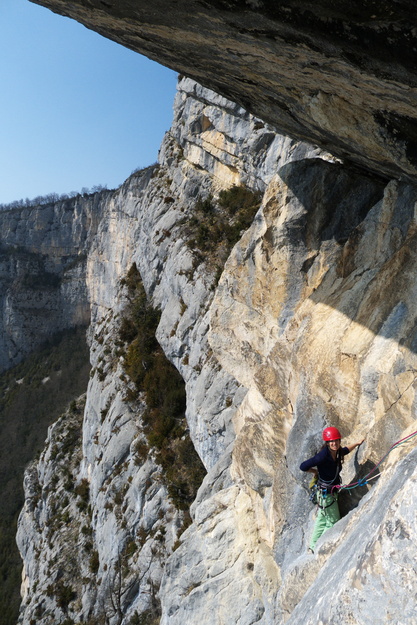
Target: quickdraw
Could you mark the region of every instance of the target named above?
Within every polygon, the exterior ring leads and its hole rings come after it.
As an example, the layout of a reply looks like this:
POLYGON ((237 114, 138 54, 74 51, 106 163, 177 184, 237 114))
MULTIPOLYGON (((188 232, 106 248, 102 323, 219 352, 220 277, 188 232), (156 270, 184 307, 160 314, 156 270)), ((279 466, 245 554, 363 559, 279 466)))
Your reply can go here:
POLYGON ((310 493, 309 498, 313 504, 325 509, 331 506, 337 498, 341 490, 351 490, 358 487, 367 485, 370 481, 379 477, 380 473, 371 477, 370 477, 386 459, 389 453, 401 445, 407 442, 417 435, 417 430, 411 434, 398 441, 391 446, 388 451, 378 463, 374 466, 372 470, 363 477, 354 482, 344 485, 341 484, 330 486, 330 483, 324 484, 319 481, 316 476, 311 479, 309 486, 310 493))
POLYGON ((318 503, 318 488, 317 484, 314 484, 314 485, 310 487, 310 493, 309 498, 311 502, 315 505, 318 503))
POLYGON ((328 488, 320 484, 321 483, 314 479, 310 483, 310 494, 309 498, 311 502, 319 507, 323 510, 325 510, 332 505, 336 501, 338 497, 338 493, 333 493, 328 491, 328 488))

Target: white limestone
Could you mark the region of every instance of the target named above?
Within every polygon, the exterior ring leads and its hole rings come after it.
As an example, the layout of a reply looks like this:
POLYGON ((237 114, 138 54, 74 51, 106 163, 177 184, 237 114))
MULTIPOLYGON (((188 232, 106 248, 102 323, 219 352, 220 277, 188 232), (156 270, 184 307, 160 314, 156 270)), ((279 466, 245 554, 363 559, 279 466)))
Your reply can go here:
POLYGON ((376 462, 393 442, 414 429, 416 396, 415 275, 415 193, 409 187, 393 182, 387 185, 349 170, 318 151, 279 136, 237 106, 184 78, 178 85, 173 124, 160 149, 160 165, 134 175, 106 200, 87 249, 85 285, 91 312, 90 341, 93 372, 86 395, 81 435, 71 470, 77 483, 87 480, 90 496, 86 519, 53 528, 57 546, 48 546, 51 486, 57 473, 55 506, 75 519, 76 497, 64 504, 66 455, 53 457, 54 436, 65 438, 65 417, 51 429, 42 459, 25 474, 26 503, 20 519, 18 541, 25 564, 20 624, 64 622, 65 614, 46 591, 69 556, 60 548, 72 529, 72 544, 82 548, 74 563, 76 599, 69 603, 68 616, 83 623, 106 612, 110 622, 126 625, 158 596, 162 607, 161 625, 223 625, 337 622, 390 624, 390 609, 405 604, 404 622, 412 624, 413 608, 407 597, 416 592, 415 572, 410 554, 417 553, 413 517, 414 453, 410 444, 399 449, 375 487, 319 542, 316 556, 305 555, 313 520, 304 477, 297 466, 317 448, 320 430, 329 423, 338 426, 349 443, 366 435, 366 445, 347 459, 343 472, 347 481, 364 462, 376 462), (141 433, 141 408, 128 403, 122 364, 115 345, 126 294, 120 282, 135 261, 148 294, 163 312, 156 336, 184 378, 187 392, 187 416, 191 437, 208 471, 192 509, 193 523, 178 539, 183 518, 169 502, 153 457, 137 465, 134 446, 141 433), (263 192, 262 208, 229 256, 218 284, 209 262, 196 265, 186 241, 186 225, 199 195, 215 194, 234 183, 244 183, 263 192), (131 584, 117 616, 109 607, 118 554, 130 544, 124 588, 131 584), (99 567, 93 575, 85 549, 84 522, 92 527, 91 549, 98 553, 99 567), (376 585, 385 598, 382 608, 369 590, 376 585), (46 495, 34 503, 32 493, 40 489, 46 495))

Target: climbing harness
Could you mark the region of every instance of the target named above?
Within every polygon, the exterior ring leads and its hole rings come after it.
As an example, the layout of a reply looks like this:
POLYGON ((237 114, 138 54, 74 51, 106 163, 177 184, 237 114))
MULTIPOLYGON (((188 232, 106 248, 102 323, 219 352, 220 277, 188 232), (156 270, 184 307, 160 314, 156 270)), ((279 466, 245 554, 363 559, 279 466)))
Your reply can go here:
POLYGON ((359 479, 355 482, 345 485, 334 485, 331 490, 331 492, 336 491, 340 492, 342 490, 351 490, 360 486, 363 486, 373 479, 379 477, 380 473, 372 477, 370 477, 385 460, 390 453, 395 449, 401 445, 408 441, 417 435, 417 430, 411 434, 398 441, 391 446, 388 451, 379 462, 375 465, 373 469, 362 478, 359 479))
POLYGON ((309 498, 311 502, 324 510, 332 505, 337 499, 339 493, 343 490, 349 491, 361 486, 367 485, 370 481, 379 477, 380 473, 373 476, 372 475, 385 460, 393 450, 417 436, 417 431, 416 431, 396 442, 390 447, 388 451, 374 467, 363 477, 354 482, 345 485, 341 484, 335 485, 331 485, 338 474, 340 469, 337 467, 335 478, 327 482, 322 480, 318 480, 316 476, 311 480, 309 486, 310 494, 309 498))
POLYGON ((316 481, 310 488, 310 501, 315 505, 316 505, 324 511, 336 502, 338 497, 338 493, 329 492, 328 488, 323 486, 316 481))
POLYGON ((314 475, 309 484, 310 495, 309 496, 310 501, 315 505, 317 504, 318 486, 318 479, 317 475, 314 475))
POLYGON ((320 478, 315 475, 311 480, 309 485, 310 493, 310 497, 309 497, 313 504, 319 506, 323 511, 337 501, 338 496, 338 492, 334 493, 331 487, 334 482, 339 476, 341 466, 338 460, 334 477, 330 480, 327 481, 322 478, 320 478))
POLYGON ((315 476, 311 480, 309 485, 310 493, 310 501, 322 509, 325 510, 336 502, 338 497, 338 492, 334 493, 329 490, 332 483, 337 477, 339 473, 339 468, 337 468, 335 476, 332 480, 327 482, 315 476))

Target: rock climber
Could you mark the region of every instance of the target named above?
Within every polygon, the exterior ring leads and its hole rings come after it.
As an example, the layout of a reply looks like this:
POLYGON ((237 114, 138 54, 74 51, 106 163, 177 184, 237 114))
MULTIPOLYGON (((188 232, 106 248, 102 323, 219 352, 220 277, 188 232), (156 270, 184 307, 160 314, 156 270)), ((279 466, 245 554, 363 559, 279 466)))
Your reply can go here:
POLYGON ((341 448, 341 435, 339 431, 336 427, 328 427, 323 430, 322 437, 324 444, 318 453, 311 458, 301 463, 300 467, 301 471, 313 473, 317 482, 317 496, 318 512, 312 536, 310 542, 310 549, 313 553, 317 541, 324 532, 335 524, 340 518, 339 508, 337 499, 338 489, 332 489, 333 486, 341 484, 340 472, 342 468, 344 457, 354 449, 362 444, 364 439, 359 442, 341 448))

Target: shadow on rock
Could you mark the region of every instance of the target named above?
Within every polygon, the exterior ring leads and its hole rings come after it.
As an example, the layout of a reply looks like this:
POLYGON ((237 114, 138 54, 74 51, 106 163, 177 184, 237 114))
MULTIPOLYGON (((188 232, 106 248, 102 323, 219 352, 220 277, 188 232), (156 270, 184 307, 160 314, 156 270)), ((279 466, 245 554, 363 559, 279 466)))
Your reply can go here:
MULTIPOLYGON (((370 483, 352 488, 351 490, 343 489, 340 494, 339 499, 339 508, 341 517, 345 516, 352 510, 357 507, 360 501, 369 491, 379 478, 380 473, 377 469, 370 477, 376 477, 370 483)), ((352 482, 353 483, 360 481, 374 469, 376 465, 372 462, 368 460, 364 464, 357 468, 357 472, 352 482)))

